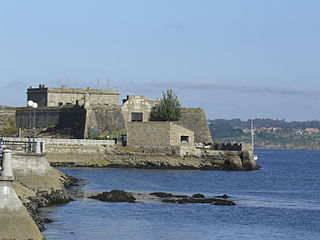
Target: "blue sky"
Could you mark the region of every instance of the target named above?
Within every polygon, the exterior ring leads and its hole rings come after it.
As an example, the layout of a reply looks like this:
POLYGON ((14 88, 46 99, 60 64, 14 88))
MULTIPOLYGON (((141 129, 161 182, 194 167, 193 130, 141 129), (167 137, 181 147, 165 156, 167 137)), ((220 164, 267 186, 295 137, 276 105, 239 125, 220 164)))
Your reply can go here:
MULTIPOLYGON (((153 98, 161 97, 161 90, 173 88, 184 107, 200 107, 204 109, 209 119, 220 118, 247 118, 266 117, 290 120, 320 120, 320 1, 314 0, 206 0, 144 0, 126 1, 90 0, 46 1, 0 0, 0 105, 24 106, 26 101, 26 88, 31 85, 35 87, 41 82, 51 87, 58 87, 63 84, 69 87, 97 87, 97 78, 103 83, 110 78, 110 88, 120 89, 122 99, 128 94, 138 94, 153 98)), ((105 88, 106 84, 99 86, 105 88)))

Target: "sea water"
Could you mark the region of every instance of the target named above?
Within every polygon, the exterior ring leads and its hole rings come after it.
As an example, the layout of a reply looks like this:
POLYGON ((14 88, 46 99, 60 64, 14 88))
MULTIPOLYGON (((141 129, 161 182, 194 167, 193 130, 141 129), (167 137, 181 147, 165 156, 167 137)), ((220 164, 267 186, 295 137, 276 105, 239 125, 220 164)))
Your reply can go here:
POLYGON ((46 225, 47 230, 43 232, 47 239, 135 239, 139 240, 162 239, 175 239, 179 240, 194 239, 304 239, 320 239, 320 151, 306 150, 268 150, 262 149, 257 151, 259 158, 257 164, 261 165, 261 169, 257 171, 240 172, 236 171, 225 171, 161 170, 123 169, 67 168, 59 169, 67 174, 87 181, 86 185, 79 187, 83 190, 91 192, 109 191, 115 189, 121 189, 132 192, 147 194, 154 191, 162 191, 179 194, 188 194, 201 193, 208 197, 225 194, 229 194, 237 206, 218 206, 207 204, 174 204, 151 201, 140 203, 112 203, 93 200, 77 200, 62 206, 43 209, 42 215, 54 219, 52 223, 46 225))

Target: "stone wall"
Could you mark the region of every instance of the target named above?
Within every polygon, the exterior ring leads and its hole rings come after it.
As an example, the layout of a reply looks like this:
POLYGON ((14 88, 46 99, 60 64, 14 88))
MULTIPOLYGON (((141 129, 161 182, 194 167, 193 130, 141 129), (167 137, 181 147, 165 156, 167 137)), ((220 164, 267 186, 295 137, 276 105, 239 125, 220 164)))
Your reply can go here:
MULTIPOLYGON (((35 138, 36 142, 42 142, 46 144, 65 145, 75 145, 90 146, 109 145, 114 145, 116 141, 112 140, 99 140, 79 139, 66 139, 46 138, 35 138)), ((8 141, 18 141, 27 142, 28 140, 28 138, 23 138, 7 137, 3 137, 3 140, 8 141)))
POLYGON ((132 122, 127 124, 127 146, 150 146, 154 147, 165 146, 170 146, 170 122, 132 122))
MULTIPOLYGON (((76 138, 84 138, 84 129, 86 117, 86 111, 84 108, 77 105, 67 105, 62 107, 40 107, 35 110, 35 115, 33 110, 31 110, 31 127, 33 127, 35 117, 35 128, 46 128, 55 125, 59 133, 72 136, 76 138)), ((16 126, 19 128, 29 128, 30 114, 30 108, 25 107, 23 108, 17 108, 16 113, 16 126)))
POLYGON ((62 107, 59 116, 59 120, 57 126, 57 130, 60 134, 72 136, 79 139, 84 138, 84 133, 86 121, 86 116, 87 112, 84 108, 77 105, 69 105, 62 107))
MULTIPOLYGON (((42 142, 43 146, 42 149, 44 153, 65 154, 98 154, 96 153, 102 154, 108 151, 115 150, 116 145, 114 140, 99 140, 77 139, 67 139, 45 138, 36 138, 36 142, 42 142)), ((28 142, 28 138, 22 138, 4 137, 3 140, 6 141, 11 141, 28 142)), ((5 144, 4 147, 8 147, 5 144)), ((20 150, 24 150, 23 148, 20 150)))
POLYGON ((0 106, 0 130, 9 127, 11 125, 15 126, 15 121, 16 123, 15 116, 15 108, 11 107, 4 106, 0 106))
POLYGON ((139 147, 164 147, 179 146, 183 144, 190 145, 194 145, 193 138, 193 133, 189 130, 175 124, 171 122, 132 122, 127 124, 127 142, 128 146, 139 147), (189 142, 185 143, 181 143, 181 136, 189 136, 189 142))
POLYGON ((35 88, 29 87, 27 90, 27 99, 35 101, 41 106, 57 107, 58 106, 70 104, 77 104, 77 101, 82 101, 87 94, 91 103, 92 104, 111 104, 119 105, 119 91, 117 90, 89 89, 91 88, 84 89, 76 88, 66 88, 64 85, 60 88, 49 88, 44 85, 40 84, 39 88, 35 88))
MULTIPOLYGON (((48 108, 44 107, 40 107, 35 110, 36 128, 44 128, 53 125, 57 125, 59 121, 59 119, 61 108, 59 107, 48 108)), ((30 114, 30 109, 31 111, 31 123, 33 128, 34 110, 26 107, 20 107, 22 108, 17 108, 16 113, 16 126, 19 128, 29 128, 30 114)))
POLYGON ((19 153, 13 153, 12 158, 12 166, 14 174, 14 175, 25 176, 45 176, 49 174, 52 174, 52 169, 51 167, 47 161, 44 154, 19 153))
POLYGON ((0 224, 1 228, 0 233, 0 239, 44 239, 46 238, 42 235, 37 226, 22 204, 13 187, 12 181, 3 180, 3 176, 0 176, 0 224))
POLYGON ((194 141, 197 143, 213 143, 210 131, 208 125, 204 110, 200 108, 182 108, 182 114, 181 118, 177 123, 177 124, 194 132, 194 141))
POLYGON ((213 143, 210 148, 210 149, 214 150, 231 151, 252 151, 252 146, 250 144, 244 143, 213 143))
POLYGON ((93 106, 88 108, 87 111, 86 121, 85 128, 85 138, 93 138, 97 136, 106 131, 111 132, 118 131, 126 129, 124 119, 121 110, 121 106, 113 105, 108 106, 93 106))
POLYGON ((191 131, 172 122, 170 124, 170 146, 181 146, 181 145, 185 146, 189 146, 194 147, 194 133, 191 131), (188 141, 186 142, 181 142, 181 138, 182 136, 186 136, 188 137, 188 141))

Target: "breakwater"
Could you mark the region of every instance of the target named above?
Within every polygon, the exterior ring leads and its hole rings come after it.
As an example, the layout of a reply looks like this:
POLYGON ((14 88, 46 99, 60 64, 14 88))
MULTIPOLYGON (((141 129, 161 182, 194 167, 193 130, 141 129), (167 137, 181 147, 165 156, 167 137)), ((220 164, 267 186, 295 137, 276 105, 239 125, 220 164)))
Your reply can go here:
POLYGON ((0 239, 44 239, 40 231, 44 230, 44 223, 50 220, 40 216, 38 210, 39 207, 49 206, 53 204, 62 203, 66 203, 72 200, 65 188, 76 183, 74 178, 67 176, 50 166, 45 157, 45 153, 33 153, 13 152, 10 150, 3 150, 3 158, 2 169, 0 179, 0 225, 1 223, 0 239))
POLYGON ((37 226, 31 217, 26 210, 15 191, 13 187, 13 182, 15 179, 13 175, 12 164, 12 154, 11 150, 3 150, 3 169, 0 178, 0 225, 1 227, 0 238, 5 239, 44 239, 44 236, 40 232, 37 226))

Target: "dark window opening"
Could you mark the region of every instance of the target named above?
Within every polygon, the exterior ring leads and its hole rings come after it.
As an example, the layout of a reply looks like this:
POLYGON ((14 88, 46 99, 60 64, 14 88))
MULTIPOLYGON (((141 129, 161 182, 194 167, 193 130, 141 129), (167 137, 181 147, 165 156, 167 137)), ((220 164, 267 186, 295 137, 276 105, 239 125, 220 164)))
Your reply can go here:
POLYGON ((63 104, 63 102, 59 102, 58 105, 58 106, 62 106, 63 104))
POLYGON ((143 120, 143 113, 132 113, 132 122, 142 122, 143 120))
POLYGON ((181 136, 181 142, 189 142, 189 136, 181 136))

